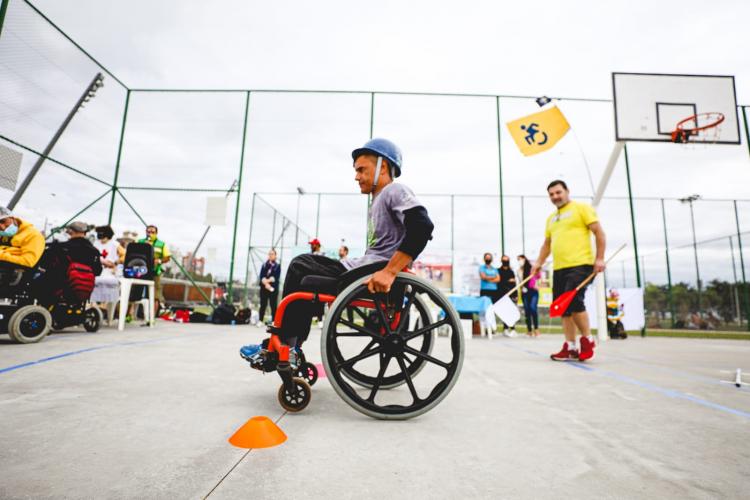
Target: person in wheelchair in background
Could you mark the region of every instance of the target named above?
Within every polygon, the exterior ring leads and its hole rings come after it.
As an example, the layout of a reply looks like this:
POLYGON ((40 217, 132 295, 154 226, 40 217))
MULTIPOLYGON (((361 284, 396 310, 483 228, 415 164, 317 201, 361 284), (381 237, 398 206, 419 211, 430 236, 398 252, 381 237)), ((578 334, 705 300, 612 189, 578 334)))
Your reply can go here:
POLYGON ((17 217, 12 211, 5 207, 0 207, 0 286, 6 287, 21 271, 33 268, 37 265, 45 249, 45 240, 43 235, 31 224, 17 217))
POLYGON ((70 238, 66 241, 56 241, 49 243, 40 263, 40 274, 35 281, 35 290, 41 301, 45 304, 52 304, 58 301, 62 292, 66 291, 70 297, 63 297, 72 301, 87 301, 93 289, 95 277, 101 275, 102 267, 99 252, 86 237, 86 233, 94 227, 80 221, 76 221, 66 225, 66 232, 70 238))
MULTIPOLYGON (((382 268, 373 273, 367 282, 369 293, 388 293, 397 275, 421 253, 432 236, 434 226, 425 208, 407 186, 395 183, 394 179, 400 176, 402 167, 402 155, 400 149, 391 141, 384 139, 371 139, 363 147, 353 150, 352 155, 355 178, 362 194, 372 195, 372 202, 368 212, 367 248, 364 257, 338 260, 315 254, 303 254, 296 257, 289 264, 283 287, 283 297, 295 292, 304 291, 301 285, 303 277, 310 275, 329 277, 338 277, 350 270, 371 264, 382 263, 382 268)), ((316 305, 308 302, 296 301, 289 304, 285 312, 281 329, 277 334, 282 342, 299 356, 301 346, 308 337, 316 305)), ((268 343, 266 339, 262 344, 245 346, 240 349, 240 355, 254 367, 262 367, 268 343)))

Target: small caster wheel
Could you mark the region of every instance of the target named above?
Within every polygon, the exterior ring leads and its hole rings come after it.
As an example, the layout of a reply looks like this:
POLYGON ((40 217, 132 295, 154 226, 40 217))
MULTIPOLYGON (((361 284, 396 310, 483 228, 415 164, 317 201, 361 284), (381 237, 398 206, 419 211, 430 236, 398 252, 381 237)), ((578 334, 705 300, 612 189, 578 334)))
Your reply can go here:
POLYGON ((99 329, 103 321, 103 315, 100 309, 94 307, 90 307, 85 312, 85 320, 83 324, 84 328, 87 332, 97 332, 99 329))
POLYGON ((315 365, 311 363, 305 362, 300 367, 297 373, 297 376, 307 381, 307 382, 311 387, 317 382, 318 378, 318 371, 315 365))
POLYGON ((278 401, 284 409, 290 412, 298 412, 307 407, 311 399, 311 387, 304 379, 295 377, 293 379, 294 388, 291 394, 286 391, 283 384, 282 384, 278 392, 278 401))

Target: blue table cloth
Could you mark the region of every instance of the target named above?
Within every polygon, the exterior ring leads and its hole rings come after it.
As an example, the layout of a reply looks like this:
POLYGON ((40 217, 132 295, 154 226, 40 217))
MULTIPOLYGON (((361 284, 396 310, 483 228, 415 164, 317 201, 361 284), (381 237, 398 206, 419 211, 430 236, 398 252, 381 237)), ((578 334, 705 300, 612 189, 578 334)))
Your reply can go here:
POLYGON ((470 313, 477 314, 481 316, 484 316, 486 310, 492 306, 492 302, 489 297, 485 297, 452 295, 448 297, 450 301, 458 313, 470 313))

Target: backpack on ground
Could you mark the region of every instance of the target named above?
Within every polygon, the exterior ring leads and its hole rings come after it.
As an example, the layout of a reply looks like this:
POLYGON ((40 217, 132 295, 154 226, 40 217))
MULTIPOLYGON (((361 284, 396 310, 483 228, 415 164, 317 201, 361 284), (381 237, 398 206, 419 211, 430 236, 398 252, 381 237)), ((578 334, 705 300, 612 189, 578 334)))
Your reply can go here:
POLYGON ((231 324, 232 321, 236 321, 235 312, 235 307, 229 304, 223 303, 215 308, 211 317, 212 323, 217 324, 231 324))
POLYGON ((251 319, 252 312, 250 308, 243 308, 238 311, 236 315, 236 324, 249 324, 251 319))

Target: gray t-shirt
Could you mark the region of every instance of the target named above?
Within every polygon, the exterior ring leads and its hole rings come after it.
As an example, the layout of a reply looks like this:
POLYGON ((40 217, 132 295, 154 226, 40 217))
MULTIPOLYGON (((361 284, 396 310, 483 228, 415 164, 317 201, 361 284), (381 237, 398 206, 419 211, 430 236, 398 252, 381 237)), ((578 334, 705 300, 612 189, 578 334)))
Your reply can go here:
POLYGON ((351 269, 379 261, 388 261, 396 252, 404 239, 406 232, 404 223, 405 211, 422 205, 411 190, 403 184, 391 183, 383 188, 374 198, 370 210, 368 222, 368 231, 367 248, 364 256, 358 258, 346 259, 340 261, 347 269, 351 269))

